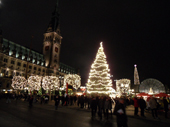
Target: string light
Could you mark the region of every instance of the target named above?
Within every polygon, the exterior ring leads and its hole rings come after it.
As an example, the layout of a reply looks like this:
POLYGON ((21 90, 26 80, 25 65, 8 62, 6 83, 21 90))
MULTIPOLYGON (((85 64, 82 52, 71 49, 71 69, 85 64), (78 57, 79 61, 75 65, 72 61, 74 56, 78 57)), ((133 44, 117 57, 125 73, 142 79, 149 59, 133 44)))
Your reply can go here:
POLYGON ((128 93, 130 89, 130 86, 131 80, 127 79, 119 79, 121 80, 116 80, 116 90, 118 94, 119 97, 122 96, 123 93, 128 93))
POLYGON ((91 66, 91 69, 89 74, 89 78, 87 84, 86 83, 87 88, 87 92, 91 94, 92 93, 106 94, 110 94, 115 93, 115 91, 112 87, 112 81, 110 78, 109 70, 110 72, 109 65, 107 63, 106 59, 106 55, 105 55, 102 43, 101 41, 100 46, 96 55, 96 58, 91 66))
POLYGON ((28 90, 32 91, 35 90, 40 90, 41 86, 41 82, 42 76, 30 76, 28 79, 28 90))
POLYGON ((44 78, 43 76, 42 85, 43 89, 48 90, 58 90, 60 85, 59 80, 59 78, 55 76, 45 76, 44 78))
POLYGON ((22 90, 26 87, 27 83, 27 79, 26 81, 25 77, 21 76, 13 76, 12 83, 11 85, 14 89, 18 90, 22 90))
POLYGON ((75 74, 67 74, 69 75, 65 75, 64 78, 64 88, 66 88, 67 83, 72 86, 74 87, 72 88, 78 89, 81 85, 81 77, 79 75, 75 74))

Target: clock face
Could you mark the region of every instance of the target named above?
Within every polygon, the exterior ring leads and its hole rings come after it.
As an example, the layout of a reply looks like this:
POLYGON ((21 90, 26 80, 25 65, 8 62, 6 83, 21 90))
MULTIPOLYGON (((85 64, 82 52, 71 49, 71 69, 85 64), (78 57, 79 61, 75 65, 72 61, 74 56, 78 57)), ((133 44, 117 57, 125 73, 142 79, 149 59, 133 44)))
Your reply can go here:
POLYGON ((55 52, 58 53, 58 47, 55 47, 55 52))
POLYGON ((46 46, 45 49, 45 51, 48 51, 49 50, 49 46, 46 46))

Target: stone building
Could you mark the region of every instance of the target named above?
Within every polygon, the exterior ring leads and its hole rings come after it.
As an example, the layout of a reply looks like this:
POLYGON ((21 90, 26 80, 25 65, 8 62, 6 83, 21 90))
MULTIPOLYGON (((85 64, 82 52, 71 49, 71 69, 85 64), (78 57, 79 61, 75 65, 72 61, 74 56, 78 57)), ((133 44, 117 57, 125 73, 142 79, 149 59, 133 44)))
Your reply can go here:
POLYGON ((40 53, 28 48, 13 42, 7 39, 3 38, 2 34, 2 30, 0 33, 0 91, 4 91, 8 90, 8 91, 12 90, 11 85, 12 80, 11 80, 14 75, 19 76, 17 75, 24 76, 27 78, 31 75, 37 75, 44 76, 49 75, 58 76, 60 80, 63 80, 64 75, 67 74, 78 74, 78 70, 74 68, 60 62, 60 54, 61 40, 62 38, 60 33, 59 22, 58 1, 57 3, 54 12, 52 13, 52 17, 50 22, 45 33, 44 32, 43 49, 43 53, 40 53))

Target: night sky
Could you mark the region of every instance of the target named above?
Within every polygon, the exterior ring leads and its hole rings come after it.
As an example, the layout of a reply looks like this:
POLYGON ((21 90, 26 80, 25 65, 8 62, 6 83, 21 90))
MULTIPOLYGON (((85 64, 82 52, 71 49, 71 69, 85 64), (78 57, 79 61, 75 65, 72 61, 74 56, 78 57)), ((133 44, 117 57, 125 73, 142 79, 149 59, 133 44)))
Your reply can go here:
MULTIPOLYGON (((169 81, 170 77, 170 23, 170 1, 142 0, 98 0, 60 0, 60 22, 61 34, 63 38, 61 48, 60 61, 66 64, 80 69, 80 71, 82 78, 82 86, 86 83, 90 69, 95 57, 101 41, 103 41, 104 49, 111 72, 113 76, 113 80, 123 78, 129 78, 133 82, 134 64, 137 64, 140 81, 142 81, 147 78, 154 78, 159 80, 164 84, 170 85, 169 81)), ((55 7, 56 0, 2 0, 3 6, 2 4, 1 20, 3 33, 3 37, 22 45, 28 47, 30 46, 31 36, 34 35, 34 37, 32 49, 37 51, 42 52, 43 38, 43 34, 45 31, 51 18, 51 14, 55 7)))

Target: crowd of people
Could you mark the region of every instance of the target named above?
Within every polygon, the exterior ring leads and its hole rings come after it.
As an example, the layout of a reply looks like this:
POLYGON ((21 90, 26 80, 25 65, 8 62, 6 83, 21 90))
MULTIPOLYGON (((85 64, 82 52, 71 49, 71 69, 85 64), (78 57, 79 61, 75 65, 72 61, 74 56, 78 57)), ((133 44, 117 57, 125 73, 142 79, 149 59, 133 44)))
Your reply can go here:
POLYGON ((168 113, 170 101, 170 99, 166 97, 160 98, 159 99, 154 97, 153 95, 152 97, 150 97, 145 100, 144 101, 143 97, 138 98, 136 97, 132 100, 134 100, 134 109, 135 107, 134 114, 136 116, 138 116, 138 110, 140 107, 141 111, 141 116, 145 117, 144 112, 145 109, 150 110, 151 110, 152 114, 152 116, 155 120, 155 118, 158 119, 158 116, 157 111, 160 110, 164 110, 165 114, 165 118, 168 118, 168 113))
MULTIPOLYGON (((140 109, 140 115, 145 118, 145 110, 150 110, 152 114, 153 118, 158 119, 158 115, 157 111, 160 109, 164 110, 165 114, 165 118, 168 118, 168 113, 170 101, 168 98, 164 97, 162 99, 154 98, 153 96, 149 98, 145 99, 142 97, 126 98, 128 97, 120 98, 116 98, 112 99, 108 96, 88 96, 80 95, 82 96, 74 95, 68 95, 64 94, 61 96, 57 95, 53 95, 51 98, 55 101, 55 109, 57 110, 59 105, 64 106, 77 106, 81 108, 86 108, 84 109, 90 110, 91 108, 91 115, 92 119, 95 119, 98 114, 99 119, 102 120, 103 118, 107 119, 114 114, 115 115, 117 116, 117 125, 121 127, 121 126, 126 127, 127 125, 127 119, 126 112, 125 108, 129 105, 134 105, 134 114, 135 116, 139 116, 139 107, 140 109)), ((18 99, 22 99, 29 102, 29 106, 32 107, 33 102, 37 103, 38 102, 41 104, 47 104, 49 100, 49 96, 48 94, 44 94, 40 96, 34 95, 22 94, 18 95, 14 93, 15 94, 11 94, 7 93, 7 94, 0 95, 0 100, 2 97, 6 98, 6 103, 11 103, 11 99, 13 99, 17 102, 18 99)))

